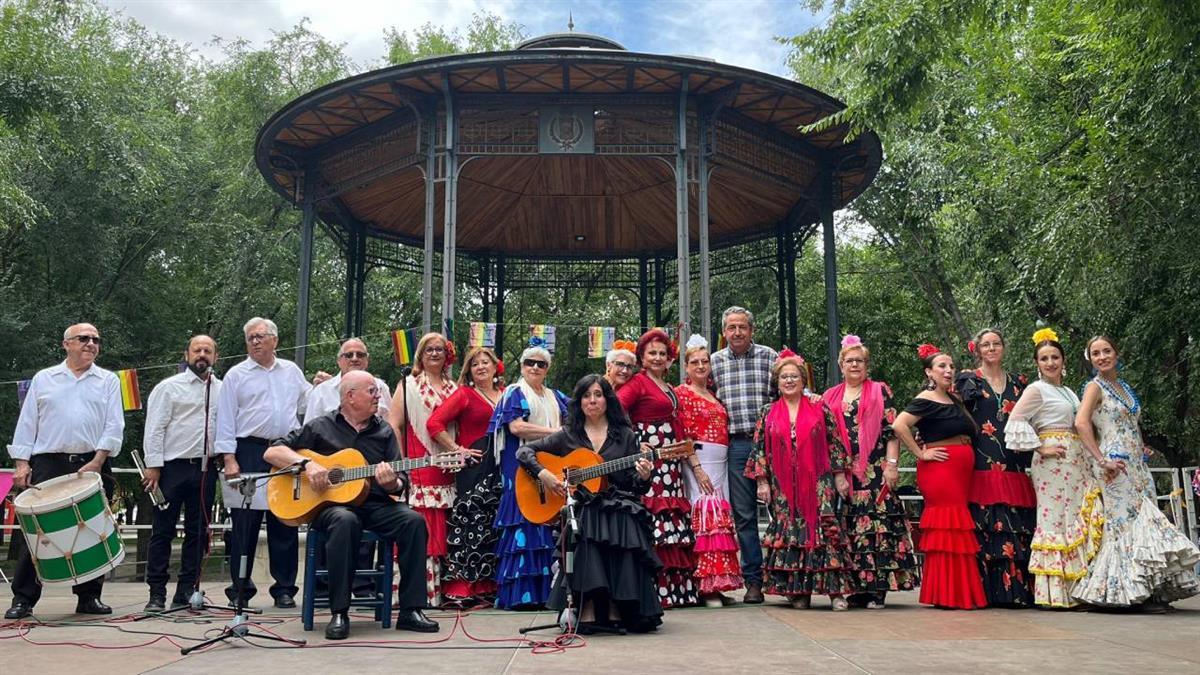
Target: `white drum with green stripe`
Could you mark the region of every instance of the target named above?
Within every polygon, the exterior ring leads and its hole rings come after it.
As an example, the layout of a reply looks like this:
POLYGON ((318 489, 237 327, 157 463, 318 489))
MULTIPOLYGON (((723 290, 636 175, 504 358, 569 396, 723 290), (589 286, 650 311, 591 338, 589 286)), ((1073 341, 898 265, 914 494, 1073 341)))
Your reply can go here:
POLYGON ((63 583, 78 584, 101 576, 121 563, 126 553, 103 490, 100 474, 86 473, 81 475, 70 474, 45 481, 17 496, 14 501, 15 510, 38 575, 43 583, 63 583))

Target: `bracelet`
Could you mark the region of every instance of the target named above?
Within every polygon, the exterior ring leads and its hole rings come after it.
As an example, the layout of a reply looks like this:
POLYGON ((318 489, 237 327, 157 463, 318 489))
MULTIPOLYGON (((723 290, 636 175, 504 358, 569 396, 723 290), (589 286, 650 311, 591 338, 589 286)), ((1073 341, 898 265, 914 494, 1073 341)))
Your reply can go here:
POLYGON ((887 457, 885 460, 888 464, 894 465, 898 465, 899 460, 896 458, 887 457))

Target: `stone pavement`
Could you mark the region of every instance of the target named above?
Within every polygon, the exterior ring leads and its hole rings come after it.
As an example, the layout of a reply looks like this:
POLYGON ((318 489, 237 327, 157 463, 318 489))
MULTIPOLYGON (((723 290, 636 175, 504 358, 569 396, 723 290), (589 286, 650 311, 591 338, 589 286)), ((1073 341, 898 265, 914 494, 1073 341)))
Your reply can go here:
MULTIPOLYGON (((475 612, 464 616, 456 629, 454 613, 429 613, 443 624, 439 635, 426 635, 382 629, 366 615, 354 620, 349 643, 326 643, 323 638, 324 615, 318 615, 314 632, 304 633, 297 610, 268 610, 260 619, 266 628, 288 637, 309 639, 308 648, 269 651, 238 641, 184 657, 165 638, 152 645, 129 649, 111 648, 149 642, 165 632, 198 639, 223 626, 229 615, 209 613, 134 622, 92 622, 73 614, 74 598, 66 588, 51 588, 37 608, 41 621, 72 621, 70 626, 38 626, 24 632, 0 625, 0 671, 7 675, 162 673, 358 673, 399 669, 423 673, 545 673, 549 671, 592 673, 637 670, 645 672, 802 673, 1063 673, 1200 672, 1200 598, 1177 603, 1178 610, 1164 615, 1123 614, 992 609, 968 612, 943 611, 918 606, 915 593, 893 594, 886 610, 831 613, 824 598, 815 599, 813 610, 793 610, 768 597, 767 605, 669 611, 658 634, 589 637, 585 645, 558 653, 539 654, 515 641, 518 628, 551 622, 550 613, 475 612), (84 642, 107 649, 90 649, 67 644, 84 642), (145 631, 149 634, 124 634, 113 626, 129 631, 145 631), (469 635, 492 642, 472 642, 469 635)), ((103 596, 119 616, 138 613, 147 598, 144 584, 109 583, 103 596)), ((210 598, 221 597, 221 583, 204 584, 210 598)), ((0 584, 0 604, 7 608, 12 595, 0 584)), ((195 640, 172 638, 180 644, 194 644, 195 640)), ((547 631, 539 639, 551 640, 555 633, 547 631)))

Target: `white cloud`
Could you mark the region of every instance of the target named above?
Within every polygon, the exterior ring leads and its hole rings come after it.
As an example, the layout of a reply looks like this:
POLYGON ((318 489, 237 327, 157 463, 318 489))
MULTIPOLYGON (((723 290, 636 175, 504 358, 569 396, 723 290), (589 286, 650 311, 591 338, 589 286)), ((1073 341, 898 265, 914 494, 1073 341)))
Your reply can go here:
POLYGON ((346 44, 346 53, 364 70, 381 65, 385 52, 383 32, 388 26, 410 33, 427 23, 464 33, 474 14, 488 12, 523 26, 527 36, 566 31, 568 16, 573 16, 576 31, 598 33, 617 40, 633 51, 699 56, 784 76, 787 48, 772 41, 775 35, 795 35, 817 21, 794 0, 675 0, 607 2, 596 0, 447 0, 441 1, 321 0, 101 0, 104 4, 142 23, 151 30, 191 46, 207 58, 220 59, 220 51, 211 44, 214 37, 230 40, 241 37, 257 45, 308 17, 312 29, 333 42, 346 44))

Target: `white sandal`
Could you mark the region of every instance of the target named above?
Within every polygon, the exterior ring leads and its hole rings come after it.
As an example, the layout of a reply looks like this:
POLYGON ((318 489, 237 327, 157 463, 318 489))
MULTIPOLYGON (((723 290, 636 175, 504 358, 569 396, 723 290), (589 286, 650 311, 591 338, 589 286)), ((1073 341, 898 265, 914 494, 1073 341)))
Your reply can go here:
POLYGON ((831 609, 836 612, 847 611, 849 608, 849 604, 845 597, 840 596, 831 598, 831 609))

